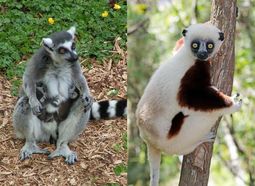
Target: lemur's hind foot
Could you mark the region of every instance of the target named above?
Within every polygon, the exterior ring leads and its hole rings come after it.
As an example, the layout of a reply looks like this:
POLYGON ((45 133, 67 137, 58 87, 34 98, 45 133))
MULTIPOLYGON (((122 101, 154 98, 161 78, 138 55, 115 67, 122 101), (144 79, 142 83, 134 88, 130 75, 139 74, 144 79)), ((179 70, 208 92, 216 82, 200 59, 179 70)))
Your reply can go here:
POLYGON ((41 149, 41 148, 37 146, 35 142, 26 142, 26 143, 22 148, 20 152, 20 156, 19 157, 21 161, 22 159, 22 161, 31 157, 32 154, 51 154, 49 153, 51 152, 46 149, 41 149))
POLYGON ((63 144, 54 151, 48 156, 48 159, 52 159, 56 157, 63 156, 65 158, 65 162, 68 164, 74 164, 78 159, 77 160, 77 156, 76 152, 70 150, 67 144, 63 144))
POLYGON ((233 96, 231 98, 233 102, 233 112, 235 112, 241 109, 242 103, 242 99, 240 98, 240 94, 238 93, 233 96))

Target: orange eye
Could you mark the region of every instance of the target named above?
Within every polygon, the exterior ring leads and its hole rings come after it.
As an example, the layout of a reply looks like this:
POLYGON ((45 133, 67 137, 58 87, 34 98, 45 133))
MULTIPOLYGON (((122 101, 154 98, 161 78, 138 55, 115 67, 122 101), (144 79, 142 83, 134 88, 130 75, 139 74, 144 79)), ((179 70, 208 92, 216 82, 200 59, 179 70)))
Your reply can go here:
POLYGON ((60 48, 59 48, 58 52, 61 54, 65 54, 67 51, 68 50, 62 47, 60 48))

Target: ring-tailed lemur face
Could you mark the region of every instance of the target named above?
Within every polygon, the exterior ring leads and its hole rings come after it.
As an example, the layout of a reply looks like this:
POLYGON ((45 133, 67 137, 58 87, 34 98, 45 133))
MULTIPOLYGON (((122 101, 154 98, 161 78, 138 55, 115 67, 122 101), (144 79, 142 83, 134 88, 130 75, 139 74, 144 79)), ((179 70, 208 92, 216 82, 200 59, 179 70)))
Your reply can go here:
POLYGON ((78 60, 78 56, 76 52, 75 43, 74 41, 75 27, 72 27, 67 31, 58 32, 53 34, 47 38, 43 38, 43 40, 42 42, 44 47, 50 54, 54 61, 60 62, 60 63, 64 61, 64 62, 68 61, 69 62, 74 62, 78 60))
POLYGON ((182 33, 185 38, 185 46, 191 53, 194 58, 202 61, 206 61, 214 55, 219 49, 224 39, 224 35, 219 29, 214 26, 209 24, 210 23, 206 23, 204 24, 196 24, 192 25, 183 31, 182 33))

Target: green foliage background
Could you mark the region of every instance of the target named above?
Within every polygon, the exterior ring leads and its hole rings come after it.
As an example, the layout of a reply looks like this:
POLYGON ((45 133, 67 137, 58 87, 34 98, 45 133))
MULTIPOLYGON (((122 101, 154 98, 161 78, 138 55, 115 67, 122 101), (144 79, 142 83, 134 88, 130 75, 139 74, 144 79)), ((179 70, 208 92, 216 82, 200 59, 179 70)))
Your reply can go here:
POLYGON ((45 1, 35 0, 31 1, 27 0, 22 0, 18 1, 14 0, 0 0, 0 49, 1 53, 0 70, 6 74, 9 79, 12 79, 15 90, 20 83, 18 79, 22 76, 26 62, 35 50, 37 50, 40 46, 41 39, 54 32, 69 29, 72 25, 76 26, 77 34, 77 46, 78 54, 83 58, 92 58, 101 61, 111 58, 117 60, 121 57, 112 52, 114 47, 114 41, 117 37, 121 38, 120 42, 123 49, 126 49, 126 44, 127 38, 126 34, 127 24, 126 26, 127 9, 126 0, 121 0, 117 2, 122 8, 118 10, 115 10, 109 6, 108 1, 104 0, 97 1, 89 0, 86 1, 82 0, 45 1), (55 23, 51 25, 47 21, 51 16, 55 21, 55 23), (100 16, 104 11, 108 11, 109 15, 105 17, 100 16))
MULTIPOLYGON (((182 29, 193 23, 200 22, 207 22, 210 18, 211 1, 202 0, 198 1, 194 0, 180 1, 175 0, 169 4, 159 8, 147 7, 142 4, 130 4, 128 11, 128 27, 132 31, 128 38, 128 94, 130 102, 129 119, 129 150, 128 179, 129 185, 133 185, 137 186, 144 185, 148 185, 149 175, 149 169, 147 160, 146 147, 139 137, 139 133, 135 124, 134 113, 137 103, 149 79, 153 72, 163 60, 170 56, 175 43, 181 36, 182 29)), ((236 42, 236 62, 233 93, 240 92, 243 98, 243 105, 241 111, 230 116, 224 117, 220 125, 216 142, 214 148, 210 178, 210 183, 217 185, 231 186, 235 184, 236 175, 230 169, 227 165, 230 161, 230 154, 229 149, 225 141, 222 126, 226 126, 230 128, 232 135, 239 146, 238 157, 241 163, 241 167, 245 173, 243 178, 245 185, 255 185, 255 144, 254 140, 255 136, 255 128, 254 124, 255 118, 255 57, 254 53, 255 39, 254 30, 255 32, 255 0, 250 1, 240 0, 238 3, 239 15, 237 19, 236 42)), ((161 181, 162 185, 178 185, 179 176, 181 165, 177 156, 163 156, 161 166, 161 181)))

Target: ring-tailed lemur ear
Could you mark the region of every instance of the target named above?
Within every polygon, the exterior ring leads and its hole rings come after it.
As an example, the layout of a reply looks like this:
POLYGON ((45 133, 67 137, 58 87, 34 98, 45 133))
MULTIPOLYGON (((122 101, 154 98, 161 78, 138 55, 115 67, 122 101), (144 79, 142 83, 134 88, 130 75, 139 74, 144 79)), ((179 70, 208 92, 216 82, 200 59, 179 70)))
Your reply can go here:
POLYGON ((73 39, 74 39, 76 30, 75 26, 73 26, 68 30, 66 31, 71 34, 73 39))
POLYGON ((219 40, 222 41, 224 40, 224 33, 223 32, 219 32, 219 40))
POLYGON ((182 32, 182 34, 185 38, 187 31, 188 33, 187 29, 184 29, 182 32))
POLYGON ((44 47, 49 50, 52 51, 53 51, 54 44, 51 38, 43 38, 41 43, 43 46, 44 47))

